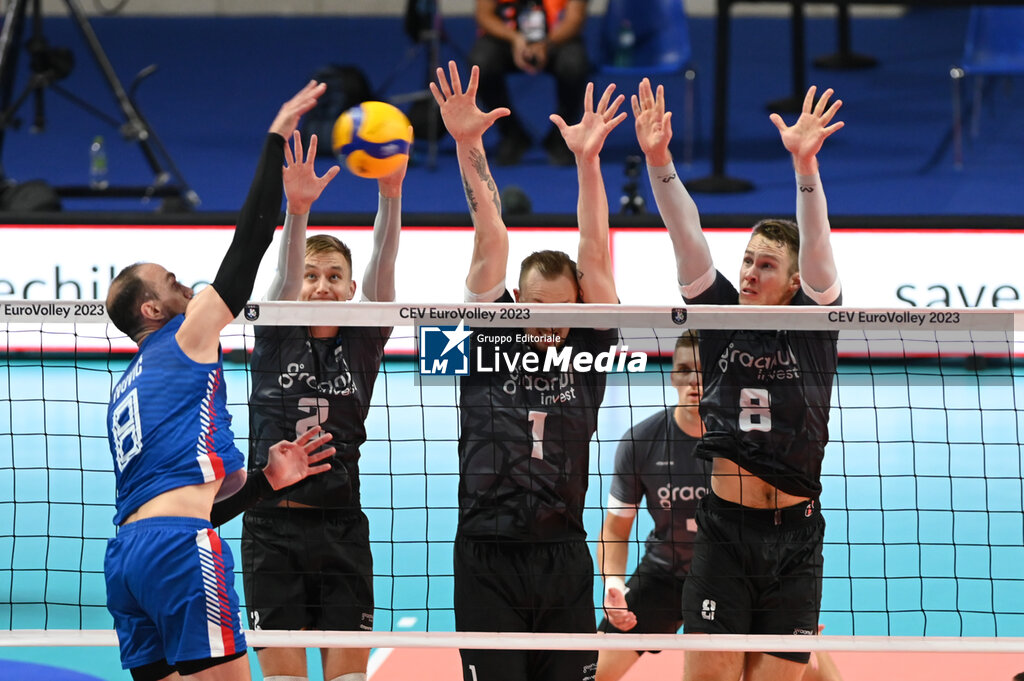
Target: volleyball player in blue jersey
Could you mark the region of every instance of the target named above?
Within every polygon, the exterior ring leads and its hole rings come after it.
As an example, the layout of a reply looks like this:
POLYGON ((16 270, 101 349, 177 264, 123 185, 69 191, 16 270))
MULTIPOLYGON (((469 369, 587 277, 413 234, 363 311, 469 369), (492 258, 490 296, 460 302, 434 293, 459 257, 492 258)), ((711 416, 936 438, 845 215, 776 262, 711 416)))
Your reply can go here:
MULTIPOLYGON (((139 345, 139 350, 113 390, 107 416, 108 441, 115 463, 117 536, 109 541, 105 559, 107 602, 118 634, 122 664, 137 681, 151 681, 182 676, 208 681, 250 679, 233 578, 232 554, 212 529, 210 519, 215 501, 236 493, 247 482, 243 455, 235 445, 226 401, 219 333, 238 315, 249 298, 261 258, 271 242, 280 210, 284 141, 293 133, 301 116, 315 105, 326 86, 311 82, 281 107, 269 130, 256 173, 230 245, 212 285, 195 294, 159 264, 141 263, 126 267, 111 283, 106 306, 113 324, 139 345)), ((267 470, 245 485, 249 499, 330 467, 316 462, 333 454, 333 448, 319 449, 331 438, 314 427, 295 440, 275 443, 273 458, 286 462, 281 468, 267 470)))
MULTIPOLYGON (((704 393, 699 410, 706 429, 695 455, 712 460, 711 492, 702 499, 696 518, 698 528, 690 572, 682 589, 684 632, 699 633, 817 635, 822 583, 824 520, 820 511, 821 465, 827 440, 831 390, 837 366, 837 332, 828 331, 703 330, 698 334, 704 393)), ((687 304, 750 305, 840 305, 841 286, 832 251, 826 205, 816 158, 825 140, 844 125, 833 120, 841 105, 828 89, 818 97, 814 86, 807 91, 799 119, 790 127, 776 113, 771 116, 796 172, 797 221, 764 220, 755 225, 742 257, 738 289, 715 268, 694 202, 677 175, 668 149, 672 125, 661 86, 655 95, 647 78, 632 99, 638 141, 644 151, 657 205, 673 242, 680 290, 687 304)), ((801 679, 810 656, 808 652, 773 652, 691 651, 686 655, 685 681, 780 681, 801 679)))
MULTIPOLYGON (((265 465, 271 445, 316 423, 332 434, 336 452, 330 470, 252 508, 244 516, 241 548, 247 609, 252 628, 264 630, 371 630, 374 621, 373 566, 367 518, 361 507, 359 467, 360 449, 367 439, 365 420, 391 328, 324 325, 310 326, 257 326, 251 366, 253 381, 250 399, 250 469, 265 465)), ((284 179, 287 207, 277 272, 266 296, 268 300, 330 301, 335 304, 350 301, 356 294, 351 250, 334 236, 323 234, 305 237, 310 208, 339 169, 333 167, 322 177, 315 176, 316 136, 311 138, 306 156, 296 132, 294 159, 289 153, 284 179)), ((370 301, 395 300, 395 269, 401 225, 401 195, 406 163, 378 181, 379 203, 372 248, 361 283, 362 299, 370 301)), ((298 647, 261 648, 257 655, 266 681, 308 679, 306 649, 298 647)), ((322 677, 328 681, 365 681, 369 652, 367 648, 321 648, 322 677)))

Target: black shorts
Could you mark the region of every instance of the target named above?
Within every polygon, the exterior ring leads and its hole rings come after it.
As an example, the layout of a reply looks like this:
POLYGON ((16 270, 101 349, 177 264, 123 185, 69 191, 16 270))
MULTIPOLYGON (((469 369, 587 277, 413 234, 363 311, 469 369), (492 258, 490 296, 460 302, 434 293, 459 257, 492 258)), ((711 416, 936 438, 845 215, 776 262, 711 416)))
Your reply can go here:
MULTIPOLYGON (((808 502, 777 511, 748 508, 725 501, 710 493, 701 500, 696 516, 698 527, 690 573, 684 585, 682 601, 685 633, 699 633, 816 635, 821 598, 823 571, 822 549, 825 523, 816 502, 808 502)), ((773 656, 804 663, 810 659, 808 652, 770 652, 773 656)))
MULTIPOLYGON (((457 538, 454 549, 454 607, 457 631, 583 633, 593 633, 595 629, 593 594, 594 563, 586 542, 541 543, 503 542, 457 538)), ((597 659, 597 651, 538 651, 470 650, 460 650, 465 681, 593 681, 597 659)))
POLYGON ((371 630, 373 623, 373 568, 369 542, 368 521, 362 512, 309 509, 262 508, 244 514, 241 548, 244 588, 250 627, 255 630, 371 630))
POLYGON ((682 625, 682 608, 681 601, 684 578, 667 572, 661 567, 651 564, 645 557, 641 561, 636 570, 626 583, 628 589, 625 596, 629 609, 637 618, 637 625, 627 632, 618 629, 604 618, 597 629, 606 633, 642 633, 663 634, 676 633, 682 625))

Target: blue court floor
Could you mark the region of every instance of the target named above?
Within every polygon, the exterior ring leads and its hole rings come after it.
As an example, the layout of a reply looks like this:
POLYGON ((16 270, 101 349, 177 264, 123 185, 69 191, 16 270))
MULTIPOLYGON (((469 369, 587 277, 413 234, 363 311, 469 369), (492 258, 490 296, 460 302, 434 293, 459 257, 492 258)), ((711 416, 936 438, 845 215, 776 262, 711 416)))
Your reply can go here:
MULTIPOLYGON (((827 522, 822 620, 832 634, 963 636, 1024 636, 1024 540, 1020 441, 1023 377, 1003 366, 968 372, 962 362, 913 364, 843 362, 833 395, 830 444, 825 458, 822 503, 827 522)), ((126 361, 78 357, 40 361, 14 358, 0 361, 0 628, 109 629, 112 624, 104 606, 102 563, 106 539, 112 535, 113 478, 104 427, 107 394, 126 361)), ((456 518, 458 416, 455 384, 419 382, 412 361, 388 358, 375 392, 361 464, 363 506, 369 516, 375 562, 376 630, 453 630, 451 548, 456 518)), ((610 381, 591 455, 591 483, 585 520, 590 538, 598 536, 618 439, 628 427, 675 399, 659 364, 653 361, 645 378, 610 381)), ((44 662, 111 679, 122 678, 114 648, 3 649, 0 658, 44 662)), ((236 435, 247 433, 247 383, 243 365, 225 364, 236 435)), ((237 557, 240 525, 236 519, 222 529, 237 557)), ((639 548, 651 526, 642 517, 634 531, 639 548)))

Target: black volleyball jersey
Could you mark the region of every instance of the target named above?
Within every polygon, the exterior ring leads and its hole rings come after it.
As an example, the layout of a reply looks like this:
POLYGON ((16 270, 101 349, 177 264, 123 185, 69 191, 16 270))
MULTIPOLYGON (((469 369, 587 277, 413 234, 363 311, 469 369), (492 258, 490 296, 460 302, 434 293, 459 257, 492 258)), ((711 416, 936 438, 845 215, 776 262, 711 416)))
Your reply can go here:
MULTIPOLYGON (((699 334, 699 348, 702 365, 703 393, 700 410, 706 430, 702 443, 697 449, 699 456, 727 458, 782 491, 797 496, 817 498, 821 491, 820 473, 828 432, 830 398, 837 365, 837 331, 804 331, 702 330, 699 334)), ((694 299, 686 299, 689 304, 738 304, 738 291, 721 273, 717 272, 714 284, 694 299)), ((801 288, 793 297, 790 305, 816 305, 801 288)), ((841 294, 832 304, 841 304, 841 294)))
MULTIPOLYGON (((330 459, 331 470, 306 479, 282 498, 316 507, 344 509, 357 509, 360 503, 358 470, 359 448, 366 439, 365 422, 389 330, 380 328, 341 327, 335 337, 320 339, 311 337, 306 327, 282 327, 256 326, 252 365, 253 387, 250 399, 250 470, 266 466, 269 447, 282 440, 292 440, 317 424, 334 435, 330 443, 338 452, 330 459)), ((280 498, 269 503, 277 505, 280 498)))
MULTIPOLYGON (((586 538, 583 522, 584 501, 588 485, 590 441, 597 428, 599 408, 604 396, 607 374, 599 372, 551 371, 528 372, 519 367, 511 371, 505 366, 495 373, 475 372, 461 378, 459 457, 459 536, 524 541, 561 541, 586 538)), ((485 357, 514 357, 516 353, 539 352, 524 337, 525 330, 485 328, 472 332, 470 350, 475 359, 478 347, 485 357)), ((618 330, 571 329, 563 347, 570 349, 571 357, 581 352, 596 354, 618 346, 618 330)), ((499 302, 512 302, 507 290, 499 302)))
POLYGON ((675 407, 670 407, 643 420, 625 433, 616 453, 613 479, 609 495, 623 505, 637 507, 646 497, 647 507, 655 525, 645 542, 646 560, 678 577, 685 577, 689 571, 696 529, 695 515, 699 499, 705 496, 710 486, 710 462, 696 457, 693 450, 700 440, 682 432, 674 418, 675 407))

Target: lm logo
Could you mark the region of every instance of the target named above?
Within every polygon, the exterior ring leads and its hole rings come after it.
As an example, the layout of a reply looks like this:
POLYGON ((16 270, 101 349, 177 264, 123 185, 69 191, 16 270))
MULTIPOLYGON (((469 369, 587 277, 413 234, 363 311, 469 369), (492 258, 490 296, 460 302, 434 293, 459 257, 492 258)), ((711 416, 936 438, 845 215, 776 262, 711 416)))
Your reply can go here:
POLYGON ((419 355, 420 375, 469 375, 469 347, 468 338, 472 332, 464 327, 464 320, 457 326, 419 326, 419 355))

